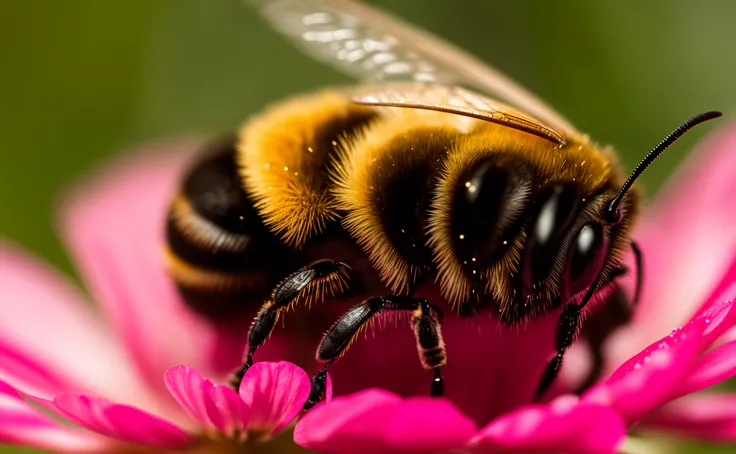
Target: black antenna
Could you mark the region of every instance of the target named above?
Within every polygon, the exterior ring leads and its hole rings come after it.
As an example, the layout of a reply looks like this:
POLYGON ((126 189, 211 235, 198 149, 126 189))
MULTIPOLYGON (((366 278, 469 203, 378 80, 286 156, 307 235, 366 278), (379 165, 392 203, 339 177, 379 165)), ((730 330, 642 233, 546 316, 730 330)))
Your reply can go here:
POLYGON ((618 223, 621 218, 620 210, 619 206, 626 193, 637 179, 647 168, 656 159, 671 145, 689 130, 699 124, 722 116, 722 113, 717 111, 709 111, 697 115, 684 122, 668 135, 644 157, 628 178, 618 193, 611 202, 605 214, 609 224, 613 225, 618 223))

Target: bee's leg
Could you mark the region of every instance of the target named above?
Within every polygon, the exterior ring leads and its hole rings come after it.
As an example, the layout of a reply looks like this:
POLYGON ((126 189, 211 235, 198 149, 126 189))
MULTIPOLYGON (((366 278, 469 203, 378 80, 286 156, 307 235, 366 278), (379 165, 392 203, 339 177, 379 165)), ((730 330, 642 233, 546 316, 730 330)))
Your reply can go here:
POLYGON ((434 373, 433 375, 430 392, 431 397, 440 397, 444 395, 444 379, 442 375, 442 368, 446 363, 446 352, 444 340, 441 331, 441 326, 442 314, 439 309, 431 305, 424 298, 417 301, 417 307, 412 313, 412 322, 420 361, 425 371, 434 373))
POLYGON ((270 336, 276 324, 282 314, 301 302, 311 306, 312 302, 323 299, 326 293, 333 295, 341 292, 346 288, 350 267, 344 263, 331 260, 323 259, 314 262, 299 269, 280 282, 273 291, 270 299, 264 303, 254 320, 248 333, 248 345, 243 364, 232 376, 230 382, 233 388, 237 390, 246 372, 253 362, 253 356, 255 352, 270 336))
POLYGON ((612 293, 609 298, 601 302, 600 306, 587 318, 580 335, 587 340, 592 359, 591 369, 578 387, 577 392, 581 393, 597 382, 605 365, 605 358, 603 352, 604 345, 611 334, 620 327, 626 324, 631 320, 632 312, 631 300, 621 288, 616 288, 612 293))
POLYGON ((640 299, 641 294, 641 290, 643 283, 643 256, 641 250, 638 245, 634 240, 630 244, 635 257, 637 270, 635 291, 631 305, 633 309, 637 306, 640 299))
POLYGON ((562 365, 564 354, 574 340, 579 324, 582 309, 581 305, 574 303, 569 303, 565 305, 558 321, 555 339, 555 348, 557 352, 555 356, 548 362, 541 379, 537 387, 535 395, 537 401, 552 384, 556 378, 562 365))
MULTIPOLYGON (((559 319, 556 333, 555 346, 557 353, 548 363, 536 390, 535 397, 537 401, 545 391, 549 388, 556 378, 562 365, 564 354, 567 349, 572 343, 579 328, 580 316, 584 307, 593 296, 598 287, 601 277, 600 272, 579 304, 573 303, 569 303, 565 306, 559 319)), ((642 255, 640 250, 636 244, 632 241, 631 246, 636 258, 637 264, 637 281, 634 299, 634 306, 638 301, 643 278, 642 261, 642 255)), ((601 353, 600 360, 602 366, 603 360, 601 353)))
MULTIPOLYGON (((616 329, 629 323, 633 315, 633 311, 639 300, 643 281, 642 254, 636 243, 632 241, 631 245, 636 261, 636 285, 633 297, 630 299, 622 289, 617 287, 606 301, 602 302, 601 307, 588 317, 581 333, 588 341, 592 359, 592 365, 587 377, 582 381, 577 390, 579 394, 591 387, 600 378, 605 362, 603 351, 604 344, 608 338, 616 329)), ((619 272, 612 273, 610 277, 612 280, 629 272, 626 268, 621 268, 619 272)))
POLYGON ((324 397, 328 367, 346 352, 357 337, 369 324, 373 318, 384 310, 388 302, 384 297, 371 297, 350 309, 335 322, 323 337, 317 349, 317 360, 326 362, 322 369, 312 377, 310 396, 304 406, 305 410, 311 408, 324 397))
POLYGON ((431 396, 441 396, 444 392, 444 383, 441 371, 446 362, 446 354, 440 326, 441 312, 423 299, 414 299, 404 296, 389 296, 385 297, 372 297, 355 306, 345 313, 327 332, 320 343, 317 352, 317 360, 327 363, 313 378, 310 396, 304 408, 309 409, 324 397, 327 371, 331 364, 344 355, 360 333, 366 329, 374 318, 386 310, 404 310, 411 311, 412 322, 421 364, 429 372, 433 372, 433 379, 431 387, 431 396))

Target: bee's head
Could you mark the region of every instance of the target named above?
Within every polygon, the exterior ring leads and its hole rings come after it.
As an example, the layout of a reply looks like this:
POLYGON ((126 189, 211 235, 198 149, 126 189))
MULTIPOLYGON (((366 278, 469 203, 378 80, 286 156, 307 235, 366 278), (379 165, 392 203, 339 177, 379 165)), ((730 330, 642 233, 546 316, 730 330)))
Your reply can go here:
POLYGON ((699 123, 720 116, 718 112, 708 112, 695 117, 679 127, 650 152, 619 189, 609 179, 603 184, 582 184, 580 179, 560 177, 549 169, 542 173, 518 154, 491 153, 466 164, 451 188, 445 226, 456 271, 452 271, 447 254, 439 254, 440 280, 444 280, 446 296, 458 299, 467 298, 469 292, 476 292, 475 298, 501 300, 502 316, 515 321, 544 308, 578 300, 583 305, 620 265, 623 254, 629 246, 628 234, 635 210, 634 193, 630 190, 635 180, 656 157, 686 131, 699 123))
POLYGON ((554 289, 560 301, 564 301, 591 285, 596 277, 603 269, 612 242, 617 243, 619 238, 618 232, 612 232, 602 221, 601 215, 605 208, 605 195, 584 196, 577 184, 567 183, 544 188, 540 193, 529 221, 519 277, 521 296, 526 299, 533 299, 542 292, 550 290, 544 286, 544 282, 555 282, 554 289))
MULTIPOLYGON (((652 163, 671 145, 689 130, 701 123, 720 117, 723 113, 715 111, 709 111, 697 115, 684 122, 655 146, 641 161, 627 179, 615 196, 609 199, 605 197, 606 205, 599 213, 601 221, 600 226, 610 231, 614 230, 626 220, 626 214, 621 207, 626 198, 629 191, 636 180, 646 169, 652 163)), ((597 240, 591 230, 586 231, 583 227, 576 236, 576 245, 577 249, 582 245, 590 245, 582 249, 590 250, 590 254, 596 256, 601 253, 596 252, 600 247, 597 240)), ((588 288, 580 303, 581 308, 592 297, 601 281, 603 270, 599 268, 596 273, 584 273, 590 283, 581 289, 588 288)), ((566 293, 570 296, 576 292, 566 293)), ((592 260, 597 264, 596 258, 592 260)))

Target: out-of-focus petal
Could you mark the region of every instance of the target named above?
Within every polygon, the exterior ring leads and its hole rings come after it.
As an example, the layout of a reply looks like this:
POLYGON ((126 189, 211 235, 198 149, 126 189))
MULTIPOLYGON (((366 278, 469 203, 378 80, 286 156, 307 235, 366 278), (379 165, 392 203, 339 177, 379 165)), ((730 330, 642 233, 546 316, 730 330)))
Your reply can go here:
POLYGON ((240 387, 240 395, 249 408, 250 413, 247 431, 261 431, 271 434, 278 432, 291 422, 302 409, 309 395, 311 388, 311 383, 309 377, 305 371, 292 363, 282 361, 274 363, 268 362, 259 362, 250 367, 244 377, 240 387))
POLYGON ((106 332, 102 324, 94 315, 87 301, 73 285, 45 264, 0 238, 0 293, 3 302, 0 308, 0 378, 26 393, 49 398, 64 390, 87 391, 116 398, 143 395, 143 384, 123 351, 106 332))
POLYGON ((330 402, 332 398, 333 394, 333 385, 332 380, 330 374, 327 374, 325 386, 325 392, 324 401, 326 402, 330 402))
POLYGON ((113 403, 105 399, 76 394, 63 394, 53 399, 59 413, 71 421, 91 431, 114 438, 119 440, 157 448, 183 448, 194 441, 193 437, 177 426, 163 419, 134 407, 113 403))
POLYGON ((8 443, 64 452, 100 452, 109 445, 109 440, 89 432, 61 426, 30 406, 19 392, 7 383, 0 381, 0 443, 8 443))
POLYGON ((736 395, 728 393, 714 393, 688 396, 665 405, 648 416, 641 423, 642 427, 655 429, 684 436, 714 441, 729 442, 736 442, 736 395))
POLYGON ((8 342, 0 338, 0 378, 26 393, 31 393, 45 398, 50 397, 67 389, 78 389, 84 386, 55 373, 42 361, 38 361, 25 352, 19 350, 8 342))
POLYGON ((618 340, 628 341, 630 351, 619 351, 618 355, 627 355, 665 335, 673 326, 682 326, 698 308, 716 284, 736 252, 736 212, 733 208, 732 194, 736 193, 736 133, 736 121, 730 119, 699 144, 674 177, 662 188, 645 214, 634 236, 643 250, 645 278, 641 302, 637 309, 632 327, 620 333, 618 340))
POLYGON ((525 452, 531 451, 581 453, 601 453, 614 452, 626 434, 626 427, 620 417, 608 406, 579 401, 576 397, 567 395, 557 399, 546 405, 527 406, 496 419, 480 431, 471 443, 472 450, 483 452, 499 450, 525 452))
POLYGON ((633 423, 658 406, 670 400, 678 385, 687 374, 696 358, 714 341, 713 335, 723 329, 722 325, 732 322, 734 307, 732 302, 726 302, 708 313, 695 318, 681 329, 673 330, 671 334, 654 343, 621 365, 608 380, 594 387, 583 396, 584 400, 610 405, 629 423, 633 423))
POLYGON ((728 300, 736 299, 736 252, 735 250, 731 260, 720 280, 711 291, 710 295, 705 300, 702 304, 698 312, 693 315, 693 317, 712 310, 722 302, 728 300))
POLYGON ((243 431, 247 422, 248 409, 238 394, 227 386, 217 385, 207 379, 194 369, 179 365, 167 370, 165 377, 166 386, 177 401, 203 428, 210 429, 214 428, 227 435, 233 435, 243 431))
POLYGON ((461 447, 470 440, 476 429, 474 423, 447 400, 422 397, 403 399, 395 394, 383 390, 371 389, 348 396, 335 397, 330 403, 320 404, 299 420, 293 437, 299 446, 323 452, 338 453, 406 453, 437 452, 461 447))
POLYGON ((200 143, 192 141, 181 141, 152 145, 137 152, 130 152, 114 160, 79 186, 66 201, 62 215, 62 232, 91 289, 150 384, 163 391, 161 376, 174 364, 189 364, 210 377, 219 378, 235 367, 240 360, 246 330, 241 326, 237 329, 216 325, 197 316, 185 307, 163 265, 164 223, 169 201, 177 187, 178 179, 187 160, 200 143))

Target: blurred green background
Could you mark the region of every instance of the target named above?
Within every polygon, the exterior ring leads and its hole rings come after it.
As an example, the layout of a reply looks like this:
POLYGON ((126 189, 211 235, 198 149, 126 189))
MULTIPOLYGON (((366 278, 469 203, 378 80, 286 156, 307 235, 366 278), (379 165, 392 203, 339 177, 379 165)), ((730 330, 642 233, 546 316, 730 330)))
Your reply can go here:
MULTIPOLYGON (((332 83, 344 83, 350 80, 304 57, 266 27, 236 0, 76 0, 69 1, 33 0, 4 3, 0 23, 0 233, 74 273, 56 237, 51 216, 58 191, 97 162, 131 144, 162 137, 218 134, 233 129, 247 116, 276 98, 332 83)), ((736 108, 736 1, 665 0, 600 2, 586 1, 376 0, 376 4, 459 44, 518 80, 550 102, 596 140, 615 145, 630 170, 645 152, 683 119, 702 110, 720 109, 730 115, 736 108)), ((649 194, 655 191, 708 126, 687 136, 643 178, 649 194)), ((711 452, 732 452, 732 448, 712 448, 711 452)))

